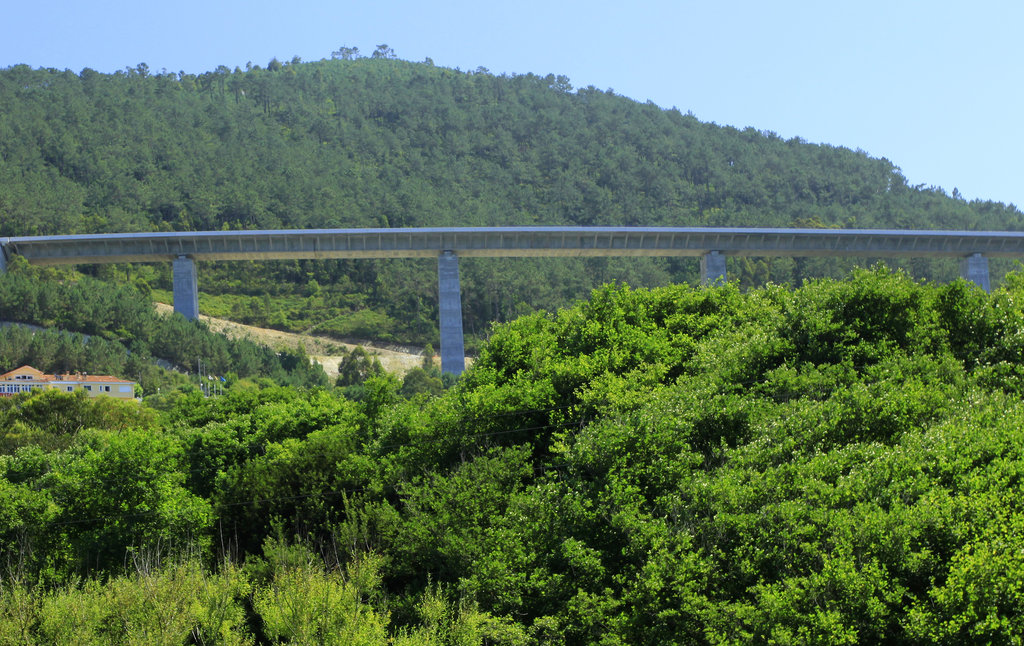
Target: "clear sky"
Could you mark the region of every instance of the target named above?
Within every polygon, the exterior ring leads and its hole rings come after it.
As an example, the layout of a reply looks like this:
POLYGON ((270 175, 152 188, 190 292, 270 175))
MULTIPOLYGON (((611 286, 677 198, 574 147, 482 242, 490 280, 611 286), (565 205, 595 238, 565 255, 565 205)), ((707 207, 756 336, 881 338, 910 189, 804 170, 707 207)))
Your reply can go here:
POLYGON ((39 0, 7 3, 0 18, 0 67, 15 65, 110 72, 144 62, 154 71, 201 73, 222 66, 266 65, 271 58, 320 60, 341 46, 356 47, 367 56, 380 44, 388 44, 402 60, 420 61, 429 57, 438 65, 469 70, 486 67, 493 73, 563 74, 577 87, 593 86, 638 100, 692 112, 702 121, 774 131, 781 136, 863 150, 898 165, 910 184, 956 189, 968 199, 987 199, 1024 206, 1024 126, 1024 4, 1018 0, 642 0, 612 3, 601 0, 521 0, 515 2, 392 0, 387 2, 339 0, 178 0, 174 2, 127 2, 123 0, 39 0))

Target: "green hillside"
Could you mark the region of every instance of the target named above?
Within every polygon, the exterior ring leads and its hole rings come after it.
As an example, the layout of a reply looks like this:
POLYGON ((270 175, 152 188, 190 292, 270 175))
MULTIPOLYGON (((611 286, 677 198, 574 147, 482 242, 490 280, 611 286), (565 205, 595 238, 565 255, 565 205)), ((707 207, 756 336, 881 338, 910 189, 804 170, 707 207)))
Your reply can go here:
POLYGON ((442 396, 403 398, 394 377, 370 377, 359 402, 328 390, 234 390, 218 400, 185 394, 161 413, 131 402, 92 401, 57 392, 0 400, 0 564, 0 640, 12 643, 156 643, 180 644, 309 643, 418 644, 1015 644, 1024 630, 1024 509, 1019 491, 1024 467, 1023 279, 1016 274, 991 296, 962 281, 944 286, 922 285, 901 274, 861 270, 845 281, 817 280, 795 290, 673 287, 647 291, 607 286, 572 308, 527 316, 497 328, 470 372, 442 396))
MULTIPOLYGON (((769 132, 720 127, 675 110, 638 102, 591 87, 574 89, 566 77, 472 73, 397 60, 365 59, 270 64, 245 70, 221 68, 198 76, 151 71, 144 65, 111 75, 17 67, 0 70, 0 235, 192 229, 518 225, 660 225, 889 227, 967 229, 1019 229, 1024 222, 1018 209, 993 202, 968 202, 930 187, 909 186, 894 163, 853 150, 782 139, 769 132)), ((208 265, 201 269, 202 308, 250 323, 344 335, 369 325, 381 339, 435 344, 436 299, 433 262, 278 262, 254 267, 208 265)), ((696 280, 694 261, 596 259, 566 262, 474 260, 462 263, 466 326, 470 335, 482 336, 489 322, 566 304, 609 279, 650 286, 696 280)), ((806 276, 844 275, 850 262, 738 260, 729 270, 746 284, 799 281, 806 276)), ((947 280, 957 273, 952 264, 918 262, 906 265, 917 275, 947 280)), ((167 267, 127 276, 156 288, 169 289, 167 267)))
POLYGON ((149 299, 133 286, 101 281, 69 271, 32 267, 19 258, 0 277, 0 310, 3 320, 42 328, 37 332, 24 325, 0 326, 0 372, 27 364, 48 373, 85 371, 94 374, 112 374, 138 381, 146 395, 184 385, 185 377, 157 367, 157 358, 168 362, 180 371, 195 375, 202 368, 206 374, 255 379, 264 378, 275 384, 301 387, 324 386, 329 382, 319 364, 312 364, 304 351, 277 351, 246 339, 231 340, 181 316, 160 316, 149 299))

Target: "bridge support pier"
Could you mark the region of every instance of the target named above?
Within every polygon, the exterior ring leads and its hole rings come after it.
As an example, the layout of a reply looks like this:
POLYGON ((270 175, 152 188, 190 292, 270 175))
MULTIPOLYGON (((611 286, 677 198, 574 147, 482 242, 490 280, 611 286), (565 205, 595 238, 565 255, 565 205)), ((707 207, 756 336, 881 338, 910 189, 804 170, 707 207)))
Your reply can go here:
POLYGON ((197 320, 199 316, 198 302, 197 273, 194 260, 188 256, 180 255, 173 262, 173 301, 174 311, 183 315, 186 319, 197 320))
POLYGON ((443 251, 438 257, 439 301, 441 372, 459 375, 465 370, 465 359, 459 276, 458 257, 453 251, 443 251))
POLYGON ((975 253, 962 259, 961 258, 960 271, 961 277, 980 286, 985 291, 990 292, 989 266, 988 259, 980 253, 975 253))
POLYGON ((718 251, 711 251, 702 255, 700 263, 701 285, 708 285, 723 284, 727 281, 726 274, 726 258, 718 251))

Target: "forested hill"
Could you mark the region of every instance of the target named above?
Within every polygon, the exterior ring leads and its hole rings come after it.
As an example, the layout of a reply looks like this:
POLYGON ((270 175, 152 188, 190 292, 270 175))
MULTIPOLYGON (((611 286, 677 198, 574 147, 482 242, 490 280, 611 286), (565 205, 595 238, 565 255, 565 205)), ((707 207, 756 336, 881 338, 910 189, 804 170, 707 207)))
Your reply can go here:
POLYGON ((151 72, 145 65, 111 75, 13 67, 0 72, 0 235, 170 229, 540 224, 786 226, 817 221, 827 225, 1002 229, 1020 226, 1021 212, 998 204, 949 199, 942 191, 908 186, 896 165, 847 149, 782 140, 772 134, 702 123, 692 116, 591 88, 574 90, 566 77, 469 73, 399 60, 359 59, 271 65, 232 72, 225 67, 199 76, 151 72))
MULTIPOLYGON (((17 66, 0 71, 0 235, 192 229, 524 225, 545 224, 610 225, 807 226, 1008 229, 1022 228, 1022 212, 1009 205, 952 198, 939 189, 908 186, 896 165, 849 149, 782 139, 771 133, 702 123, 696 117, 589 87, 576 89, 562 76, 495 76, 481 69, 472 73, 386 58, 267 64, 233 72, 225 66, 199 76, 152 71, 144 64, 108 76, 86 68, 79 73, 17 66)), ((426 340, 432 334, 436 296, 430 266, 395 263, 296 265, 256 272, 204 270, 199 287, 208 294, 274 295, 282 282, 306 288, 311 279, 359 297, 325 304, 337 313, 372 312, 397 339, 426 340), (414 309, 423 313, 421 322, 390 324, 414 309)), ((555 264, 538 262, 513 272, 498 261, 465 263, 468 332, 533 307, 556 307, 610 278, 651 285, 694 278, 681 263, 645 260, 621 271, 603 261, 555 264)), ((808 271, 788 260, 734 268, 753 282, 800 280, 808 271)), ((288 328, 294 312, 273 312, 259 303, 233 303, 236 318, 288 328)))

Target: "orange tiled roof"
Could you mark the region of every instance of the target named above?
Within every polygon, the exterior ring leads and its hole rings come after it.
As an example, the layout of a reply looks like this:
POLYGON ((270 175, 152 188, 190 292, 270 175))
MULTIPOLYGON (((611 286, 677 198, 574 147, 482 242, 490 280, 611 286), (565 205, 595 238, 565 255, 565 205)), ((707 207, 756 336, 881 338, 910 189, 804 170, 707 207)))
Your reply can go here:
POLYGON ((6 380, 9 376, 17 373, 22 374, 29 373, 33 375, 33 380, 40 381, 50 382, 54 381, 98 383, 113 383, 126 384, 135 382, 107 375, 84 375, 79 373, 73 374, 62 373, 52 374, 44 373, 30 366, 26 365, 6 373, 0 374, 0 380, 6 380))

